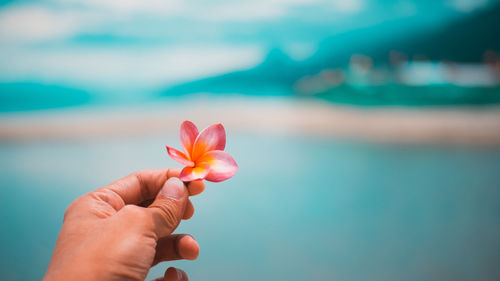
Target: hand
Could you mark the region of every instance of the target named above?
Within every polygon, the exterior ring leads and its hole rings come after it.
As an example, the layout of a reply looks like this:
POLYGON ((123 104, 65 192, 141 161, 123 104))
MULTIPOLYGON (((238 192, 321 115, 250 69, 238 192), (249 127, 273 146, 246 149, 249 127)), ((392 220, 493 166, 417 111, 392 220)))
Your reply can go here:
MULTIPOLYGON (((180 171, 173 169, 166 170, 148 170, 135 173, 81 197, 74 201, 65 212, 63 224, 44 281, 75 280, 105 281, 112 280, 144 280, 150 268, 160 262, 182 259, 194 260, 198 256, 199 246, 191 236, 183 234, 172 234, 182 219, 188 219, 194 214, 194 207, 187 196, 202 193, 206 185, 201 181, 193 181, 186 185, 178 179, 180 171)), ((187 275, 181 270, 171 267, 166 272, 164 277, 156 280, 175 281, 188 281, 187 275)))

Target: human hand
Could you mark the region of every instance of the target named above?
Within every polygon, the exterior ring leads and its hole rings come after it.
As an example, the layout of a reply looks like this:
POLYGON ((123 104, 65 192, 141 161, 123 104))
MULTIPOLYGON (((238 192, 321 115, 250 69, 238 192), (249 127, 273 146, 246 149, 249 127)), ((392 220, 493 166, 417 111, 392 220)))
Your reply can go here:
MULTIPOLYGON (((145 280, 150 268, 160 262, 182 259, 194 260, 198 256, 199 246, 191 236, 183 234, 172 234, 182 219, 188 219, 194 214, 194 208, 188 196, 201 193, 205 187, 203 181, 193 181, 186 185, 178 179, 180 171, 175 168, 165 170, 147 170, 135 173, 83 196, 74 201, 65 212, 63 224, 44 281, 75 280, 105 281, 112 280, 145 280)), ((181 270, 171 267, 165 272, 165 276, 156 280, 175 281, 188 281, 187 275, 181 270)))

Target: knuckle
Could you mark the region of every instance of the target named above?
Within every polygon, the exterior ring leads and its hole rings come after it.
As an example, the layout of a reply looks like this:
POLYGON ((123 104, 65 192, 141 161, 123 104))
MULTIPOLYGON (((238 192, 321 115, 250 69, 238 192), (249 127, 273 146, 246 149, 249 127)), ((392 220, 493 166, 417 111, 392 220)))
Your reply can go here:
POLYGON ((144 215, 144 212, 142 208, 138 206, 134 205, 125 205, 120 211, 124 214, 128 216, 137 218, 142 219, 144 215))
POLYGON ((151 217, 148 213, 145 208, 135 205, 126 205, 118 212, 120 212, 122 217, 126 218, 126 220, 132 223, 136 226, 142 227, 151 228, 155 225, 151 217))
POLYGON ((78 198, 71 203, 66 209, 63 216, 63 222, 67 220, 68 218, 68 217, 72 216, 73 212, 74 214, 76 209, 77 210, 80 203, 84 198, 86 195, 83 196, 78 198))
POLYGON ((63 216, 63 222, 67 220, 67 219, 71 214, 73 208, 74 202, 70 204, 66 209, 63 216))

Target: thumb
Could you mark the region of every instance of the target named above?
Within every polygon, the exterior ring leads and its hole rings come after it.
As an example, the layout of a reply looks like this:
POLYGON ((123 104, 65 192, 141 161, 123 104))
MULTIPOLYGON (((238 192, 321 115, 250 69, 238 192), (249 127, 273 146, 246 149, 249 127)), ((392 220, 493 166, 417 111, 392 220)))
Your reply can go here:
POLYGON ((172 177, 167 180, 157 195, 153 203, 146 210, 152 214, 154 221, 154 225, 156 234, 160 238, 170 235, 176 228, 182 219, 188 200, 188 190, 182 181, 178 178, 172 177))

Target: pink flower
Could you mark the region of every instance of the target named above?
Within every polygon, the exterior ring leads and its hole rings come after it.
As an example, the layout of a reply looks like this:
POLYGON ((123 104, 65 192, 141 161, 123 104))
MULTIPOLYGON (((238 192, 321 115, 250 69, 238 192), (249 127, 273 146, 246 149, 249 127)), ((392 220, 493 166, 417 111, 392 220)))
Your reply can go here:
POLYGON ((223 151, 226 143, 226 136, 224 128, 222 124, 218 124, 210 126, 199 133, 197 128, 191 121, 184 121, 181 126, 180 131, 180 139, 184 153, 169 146, 166 146, 168 154, 176 161, 186 166, 182 170, 179 178, 185 182, 203 179, 214 182, 218 182, 226 180, 232 177, 239 168, 231 155, 223 151))

